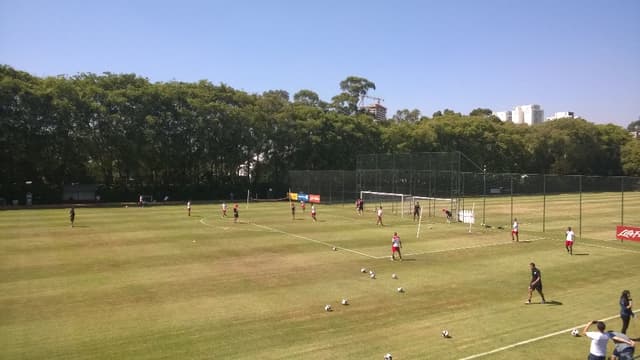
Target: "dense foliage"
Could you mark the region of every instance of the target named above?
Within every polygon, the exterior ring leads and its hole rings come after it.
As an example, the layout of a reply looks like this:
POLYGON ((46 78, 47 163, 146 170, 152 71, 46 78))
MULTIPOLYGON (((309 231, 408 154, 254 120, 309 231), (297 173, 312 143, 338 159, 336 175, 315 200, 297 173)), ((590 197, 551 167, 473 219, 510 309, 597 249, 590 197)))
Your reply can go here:
POLYGON ((143 189, 212 197, 249 186, 259 192, 270 187, 280 189, 286 186, 288 169, 354 169, 356 154, 389 152, 462 151, 478 164, 486 164, 492 173, 505 171, 567 174, 640 175, 640 144, 632 139, 625 129, 612 125, 596 125, 581 119, 562 119, 534 126, 501 123, 488 109, 476 109, 467 116, 448 109, 434 114, 432 118, 421 116, 418 110, 401 110, 388 122, 375 122, 372 117, 358 112, 357 103, 375 84, 365 79, 350 76, 339 84, 341 92, 325 103, 312 90, 304 89, 291 96, 284 90, 274 90, 255 95, 204 80, 196 83, 174 82, 153 83, 133 74, 85 74, 40 78, 7 66, 0 66, 0 197, 9 198, 15 192, 23 192, 25 180, 58 194, 63 185, 76 182, 104 184, 104 192, 128 196, 143 189))

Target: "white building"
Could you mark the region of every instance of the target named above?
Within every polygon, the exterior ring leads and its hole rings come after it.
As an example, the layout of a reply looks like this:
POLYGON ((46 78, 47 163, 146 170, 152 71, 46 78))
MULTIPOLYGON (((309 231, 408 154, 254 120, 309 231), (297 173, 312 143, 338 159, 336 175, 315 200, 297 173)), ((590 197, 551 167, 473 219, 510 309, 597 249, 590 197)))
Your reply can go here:
POLYGON ((553 116, 549 117, 546 118, 546 121, 550 121, 563 118, 575 118, 575 116, 574 112, 556 112, 553 116))
POLYGON ((512 122, 516 124, 525 124, 532 125, 542 123, 544 120, 544 112, 539 105, 535 104, 531 104, 529 105, 524 105, 516 106, 512 112, 512 122))
POLYGON ((512 120, 512 112, 510 111, 502 111, 498 112, 493 112, 493 115, 499 118, 501 121, 506 122, 511 122, 512 120))

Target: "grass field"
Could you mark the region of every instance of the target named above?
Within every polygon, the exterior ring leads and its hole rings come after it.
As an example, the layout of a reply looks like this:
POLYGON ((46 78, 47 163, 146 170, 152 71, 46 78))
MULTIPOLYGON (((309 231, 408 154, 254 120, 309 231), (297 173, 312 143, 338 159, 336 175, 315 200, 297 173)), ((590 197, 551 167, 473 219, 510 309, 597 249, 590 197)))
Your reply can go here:
MULTIPOLYGON (((69 226, 67 209, 0 211, 0 359, 380 359, 389 351, 396 359, 468 359, 495 349, 506 348, 480 357, 488 359, 584 359, 588 354, 589 339, 571 337, 568 331, 593 319, 607 319, 608 328, 620 330, 617 301, 623 288, 640 298, 640 243, 607 241, 584 237, 577 240, 572 257, 565 252, 561 230, 571 221, 561 209, 562 198, 553 198, 553 224, 544 234, 522 213, 521 243, 512 243, 508 230, 473 228, 471 234, 463 224, 446 224, 442 218, 423 218, 420 237, 416 239, 416 225, 409 217, 385 216, 385 227, 376 227, 373 213, 358 217, 351 205, 318 205, 318 223, 298 210, 298 220, 291 219, 288 203, 241 204, 240 223, 234 224, 232 218, 221 218, 218 204, 195 204, 190 218, 183 206, 78 208, 75 229, 69 226), (532 305, 524 305, 532 260, 541 270, 548 304, 540 304, 536 293, 532 305), (402 238, 404 261, 389 262, 391 236, 396 230, 402 238), (361 267, 376 271, 376 280, 360 272, 361 267), (453 336, 447 340, 439 334, 446 328, 453 336), (324 312, 324 304, 331 304, 334 311, 324 312), (349 298, 349 306, 339 304, 342 298, 349 298)), ((640 320, 632 320, 628 335, 640 338, 640 320)), ((603 201, 597 204, 598 213, 616 212, 604 207, 613 201, 603 201)), ((505 211, 502 204, 486 207, 489 212, 505 211)))

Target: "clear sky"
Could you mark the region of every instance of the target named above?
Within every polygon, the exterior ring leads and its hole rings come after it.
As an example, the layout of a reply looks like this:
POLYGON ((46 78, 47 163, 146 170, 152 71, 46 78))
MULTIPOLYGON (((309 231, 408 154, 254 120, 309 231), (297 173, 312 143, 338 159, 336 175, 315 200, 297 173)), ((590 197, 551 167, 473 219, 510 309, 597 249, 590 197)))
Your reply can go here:
POLYGON ((383 98, 391 116, 399 109, 417 109, 429 116, 436 110, 447 108, 466 113, 477 107, 486 107, 496 111, 512 109, 515 105, 536 103, 542 106, 547 116, 559 111, 571 111, 595 123, 613 123, 624 126, 640 118, 640 0, 487 0, 415 1, 285 0, 171 1, 155 0, 65 1, 0 0, 0 62, 39 76, 92 72, 135 73, 154 81, 194 81, 205 79, 254 93, 277 89, 287 90, 292 95, 300 89, 314 90, 326 102, 339 92, 339 82, 351 75, 364 77, 374 82, 377 88, 371 95, 383 98))

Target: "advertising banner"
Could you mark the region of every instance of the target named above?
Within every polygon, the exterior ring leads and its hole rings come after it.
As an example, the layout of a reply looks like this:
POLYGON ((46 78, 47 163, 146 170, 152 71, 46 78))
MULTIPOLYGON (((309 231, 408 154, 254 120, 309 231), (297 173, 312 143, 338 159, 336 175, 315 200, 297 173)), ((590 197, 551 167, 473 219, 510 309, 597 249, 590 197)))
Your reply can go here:
POLYGON ((640 242, 640 227, 624 226, 617 226, 616 231, 616 239, 621 240, 621 241, 628 240, 640 242))

